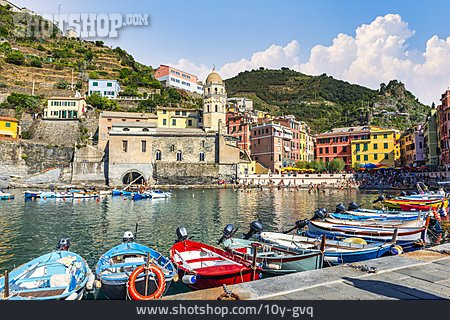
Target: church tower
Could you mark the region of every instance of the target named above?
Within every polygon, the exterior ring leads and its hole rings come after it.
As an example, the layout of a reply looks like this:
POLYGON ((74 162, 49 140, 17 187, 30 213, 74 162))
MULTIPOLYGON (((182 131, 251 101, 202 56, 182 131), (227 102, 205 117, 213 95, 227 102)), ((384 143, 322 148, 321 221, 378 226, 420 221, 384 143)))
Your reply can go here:
POLYGON ((223 130, 226 126, 226 112, 227 96, 224 83, 218 73, 214 69, 208 76, 204 88, 203 120, 205 131, 210 131, 219 132, 223 130))

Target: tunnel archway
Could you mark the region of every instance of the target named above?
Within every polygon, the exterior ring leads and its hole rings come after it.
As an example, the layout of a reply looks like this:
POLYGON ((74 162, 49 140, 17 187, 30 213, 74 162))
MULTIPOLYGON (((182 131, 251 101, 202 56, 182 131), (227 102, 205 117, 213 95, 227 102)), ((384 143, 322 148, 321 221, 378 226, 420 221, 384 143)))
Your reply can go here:
POLYGON ((122 180, 123 185, 139 185, 146 184, 147 181, 146 180, 143 173, 139 171, 133 170, 131 170, 129 171, 123 175, 122 180))

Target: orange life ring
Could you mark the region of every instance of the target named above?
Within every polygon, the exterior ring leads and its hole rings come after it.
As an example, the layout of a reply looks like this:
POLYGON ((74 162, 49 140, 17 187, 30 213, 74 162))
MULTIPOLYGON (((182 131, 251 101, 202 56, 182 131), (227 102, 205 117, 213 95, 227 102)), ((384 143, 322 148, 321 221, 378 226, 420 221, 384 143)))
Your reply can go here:
POLYGON ((158 284, 157 290, 152 294, 148 296, 141 295, 136 288, 136 280, 139 275, 145 271, 145 266, 140 266, 133 271, 129 278, 128 283, 128 292, 130 296, 133 300, 151 300, 160 298, 164 292, 166 287, 166 283, 165 276, 161 269, 156 266, 152 265, 149 267, 149 271, 153 272, 156 275, 158 284))

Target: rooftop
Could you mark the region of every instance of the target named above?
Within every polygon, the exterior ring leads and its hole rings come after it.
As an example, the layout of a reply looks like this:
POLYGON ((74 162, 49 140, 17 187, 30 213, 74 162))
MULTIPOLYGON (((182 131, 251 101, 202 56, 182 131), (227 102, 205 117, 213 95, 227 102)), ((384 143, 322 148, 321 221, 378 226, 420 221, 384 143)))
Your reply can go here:
POLYGON ((0 117, 0 121, 6 121, 15 122, 19 122, 21 121, 15 118, 7 117, 0 117))
POLYGON ((135 118, 142 119, 146 119, 155 118, 156 120, 157 116, 155 114, 149 113, 144 113, 124 112, 123 112, 103 111, 100 115, 101 117, 106 118, 126 118, 137 119, 135 118))
POLYGON ((47 100, 85 100, 85 98, 83 97, 51 97, 47 100))

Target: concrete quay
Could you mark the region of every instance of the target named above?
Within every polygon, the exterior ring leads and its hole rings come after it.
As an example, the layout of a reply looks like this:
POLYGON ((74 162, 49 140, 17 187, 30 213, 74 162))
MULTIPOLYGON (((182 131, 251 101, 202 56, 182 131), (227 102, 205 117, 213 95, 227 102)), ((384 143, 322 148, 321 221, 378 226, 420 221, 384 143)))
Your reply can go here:
MULTIPOLYGON (((278 277, 268 278, 252 282, 230 286, 227 288, 244 300, 418 300, 450 299, 450 243, 431 248, 395 256, 390 256, 362 262, 287 275, 278 277), (356 268, 363 265, 377 268, 377 273, 369 273, 356 268)), ((196 291, 164 297, 168 300, 216 300, 218 296, 224 292, 222 288, 215 288, 207 290, 196 291)))

